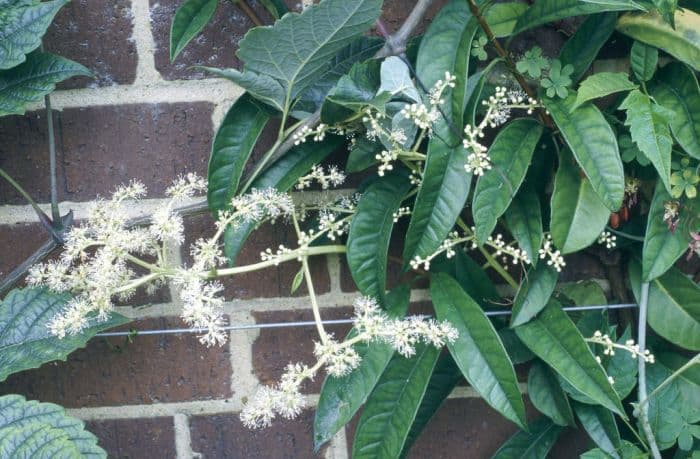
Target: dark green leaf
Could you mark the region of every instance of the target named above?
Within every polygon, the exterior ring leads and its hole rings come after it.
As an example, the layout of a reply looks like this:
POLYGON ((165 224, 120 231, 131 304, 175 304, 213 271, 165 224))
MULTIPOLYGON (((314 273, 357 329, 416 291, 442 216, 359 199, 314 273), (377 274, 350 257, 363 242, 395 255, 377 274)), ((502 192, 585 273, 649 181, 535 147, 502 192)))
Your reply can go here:
POLYGON ((556 245, 564 254, 581 250, 594 242, 604 229, 610 214, 609 210, 594 190, 588 178, 582 178, 576 165, 572 163, 570 155, 566 154, 561 156, 555 179, 554 188, 551 200, 551 218, 550 227, 553 240, 556 245))
POLYGON ((532 28, 554 21, 574 16, 580 16, 609 11, 618 11, 639 9, 643 9, 640 5, 630 0, 612 0, 606 3, 595 3, 576 0, 536 0, 534 4, 525 13, 521 15, 514 29, 514 33, 519 33, 532 28))
POLYGON ((170 31, 170 60, 173 61, 177 56, 192 39, 201 32, 210 20, 214 13, 218 4, 218 0, 185 0, 177 10, 173 18, 170 31))
POLYGON ((551 302, 537 318, 514 329, 518 336, 535 354, 543 360, 576 389, 607 408, 625 417, 619 397, 610 383, 602 367, 597 361, 575 325, 557 303, 551 302))
MULTIPOLYGON (((685 406, 676 382, 675 380, 661 388, 648 402, 648 419, 660 450, 668 449, 674 445, 685 424, 684 415, 690 410, 697 410, 697 406, 685 406)), ((646 371, 647 394, 651 393, 672 374, 664 366, 648 365, 646 371)))
POLYGON ((476 185, 472 204, 476 238, 479 244, 483 244, 496 226, 497 220, 507 209, 523 181, 531 161, 534 150, 542 133, 543 127, 533 119, 522 118, 511 121, 499 132, 488 150, 492 168, 484 173, 478 180, 476 185))
POLYGON ((481 104, 483 89, 492 70, 497 64, 501 62, 499 59, 493 59, 483 70, 479 70, 469 77, 467 83, 465 90, 465 97, 467 104, 464 111, 463 124, 468 124, 475 125, 477 112, 481 104))
POLYGON ((557 424, 563 426, 574 426, 574 421, 573 414, 568 400, 566 394, 559 385, 555 376, 547 366, 539 361, 535 361, 531 367, 528 376, 528 395, 535 408, 550 418, 557 424))
POLYGON ((497 331, 500 338, 513 364, 517 365, 532 360, 535 356, 522 342, 517 336, 514 330, 509 328, 503 328, 497 331))
POLYGON ((322 106, 321 117, 325 123, 336 123, 341 122, 359 113, 366 107, 371 105, 383 112, 384 106, 392 95, 388 93, 376 95, 379 82, 380 70, 380 62, 375 60, 354 64, 348 75, 341 77, 335 87, 330 90, 322 106))
POLYGON ((422 344, 416 347, 416 355, 407 359, 397 353, 390 361, 366 403, 358 424, 352 448, 352 459, 369 458, 394 458, 400 455, 429 383, 432 372, 441 351, 435 347, 422 344))
POLYGON ((70 60, 52 54, 35 52, 26 56, 26 61, 16 67, 6 70, 0 71, 0 116, 12 114, 24 114, 27 105, 42 100, 43 96, 53 91, 56 84, 70 77, 79 75, 92 76, 91 72, 83 66, 70 60))
POLYGON ((437 318, 448 321, 459 331, 459 338, 453 343, 448 343, 449 350, 468 382, 491 406, 513 422, 524 428, 526 424, 524 403, 519 390, 516 376, 511 362, 493 326, 480 307, 459 285, 455 280, 446 274, 439 273, 431 277, 431 294, 437 318))
POLYGON ((242 73, 235 69, 220 69, 208 67, 198 67, 217 76, 230 80, 239 85, 256 98, 276 109, 279 111, 284 111, 285 103, 285 91, 278 81, 266 75, 249 72, 242 73))
POLYGON ((617 18, 617 13, 607 13, 595 14, 587 17, 574 34, 564 45, 560 51, 559 58, 563 65, 573 65, 574 71, 570 77, 574 82, 580 80, 597 56, 601 48, 608 40, 614 31, 617 18))
POLYGON ((526 3, 518 2, 505 2, 503 3, 496 3, 486 10, 484 16, 492 31, 497 38, 506 37, 511 35, 520 16, 527 10, 528 6, 526 3))
POLYGON ((576 94, 571 94, 566 100, 545 98, 543 101, 564 138, 571 149, 577 161, 590 181, 592 187, 610 211, 616 211, 620 208, 624 193, 624 173, 614 132, 600 111, 591 104, 582 106, 572 111, 571 109, 576 99, 576 94))
MULTIPOLYGON (((648 454, 644 453, 632 443, 623 440, 621 453, 623 459, 648 459, 648 454)), ((581 459, 608 459, 611 457, 599 448, 590 450, 580 456, 581 459)))
MULTIPOLYGON (((671 268, 666 274, 651 281, 649 290, 647 322, 654 331, 671 342, 684 348, 696 351, 700 350, 700 287, 676 268, 671 268)), ((640 267, 638 262, 632 261, 629 269, 630 281, 636 300, 640 301, 641 284, 640 267)))
POLYGON ((650 86, 650 93, 660 105, 672 111, 674 115, 670 123, 672 131, 677 141, 686 152, 695 158, 700 159, 700 89, 696 78, 692 71, 680 63, 670 63, 658 72, 657 77, 650 86))
POLYGON ((69 0, 55 0, 38 3, 28 3, 24 2, 10 7, 3 7, 0 11, 0 69, 9 69, 23 62, 27 54, 40 46, 42 38, 57 12, 66 4, 69 0))
POLYGON ((643 81, 649 81, 653 76, 656 70, 658 59, 658 52, 657 48, 650 46, 638 41, 634 41, 631 50, 630 56, 631 66, 634 73, 638 80, 643 81))
POLYGON ((273 17, 276 20, 283 16, 283 15, 289 11, 287 7, 283 0, 259 0, 260 2, 265 8, 273 17))
POLYGON ((458 250, 454 258, 455 262, 455 278, 466 293, 485 309, 493 308, 494 305, 499 303, 501 297, 498 293, 494 284, 487 274, 481 267, 481 265, 476 262, 468 255, 458 250))
MULTIPOLYGON (((690 407, 700 407, 700 364, 695 364, 685 370, 677 376, 675 380, 681 396, 684 400, 684 404, 690 407)), ((670 372, 674 372, 687 363, 688 359, 678 354, 669 352, 655 352, 656 364, 664 366, 670 372)))
POLYGON ((237 191, 240 178, 244 167, 250 156, 259 137, 270 118, 269 114, 248 94, 244 93, 231 107, 219 127, 214 139, 208 169, 208 203, 210 210, 214 213, 229 207, 231 200, 237 191))
POLYGON ((603 97, 614 93, 632 90, 637 88, 637 85, 631 82, 626 73, 612 72, 600 72, 592 75, 582 82, 579 88, 575 104, 571 109, 575 109, 580 105, 590 100, 603 97))
POLYGON ((386 274, 389 243, 393 226, 393 215, 398 209, 406 194, 411 187, 409 180, 402 174, 393 174, 377 180, 364 191, 357 207, 357 211, 351 222, 347 242, 347 262, 354 281, 358 288, 363 294, 376 298, 383 298, 386 287, 386 274))
POLYGON ((593 281, 580 281, 579 283, 562 285, 558 288, 562 292, 578 306, 595 305, 607 305, 607 299, 603 290, 597 282, 593 281))
POLYGON ((511 204, 505 212, 504 217, 506 226, 517 242, 519 247, 526 252, 533 266, 536 266, 539 258, 538 251, 542 241, 543 233, 541 207, 539 199, 536 193, 531 187, 523 186, 516 195, 511 204))
POLYGON ((122 315, 112 314, 108 320, 102 322, 92 319, 89 327, 85 328, 81 333, 60 338, 50 333, 47 325, 51 319, 62 311, 70 299, 69 295, 52 293, 42 288, 13 289, 0 304, 0 381, 4 381, 9 375, 17 372, 38 367, 44 363, 56 360, 64 360, 73 351, 84 346, 96 333, 129 322, 122 315))
POLYGON ((545 263, 541 263, 538 267, 529 269, 524 281, 522 282, 514 300, 512 316, 510 326, 516 327, 529 321, 539 313, 548 303, 556 285, 558 278, 558 272, 554 269, 545 263))
MULTIPOLYGON (((342 428, 349 422, 361 405, 365 402, 375 386, 394 353, 393 347, 386 343, 376 342, 369 345, 365 343, 357 343, 354 348, 362 358, 360 366, 347 375, 339 378, 327 376, 321 389, 314 421, 314 448, 317 452, 321 446, 328 441, 342 428)), ((405 315, 408 305, 410 292, 408 286, 404 285, 391 291, 387 296, 388 316, 400 318, 405 315)), ((354 337, 356 333, 353 329, 345 339, 354 337)))
POLYGON ((548 453, 563 430, 563 428, 555 424, 545 416, 543 416, 529 426, 529 432, 519 431, 507 440, 492 457, 492 459, 542 459, 546 458, 548 453))
MULTIPOLYGON (((632 358, 628 352, 624 351, 617 351, 609 360, 606 366, 606 371, 608 375, 614 379, 613 386, 619 395, 621 399, 626 398, 632 391, 637 383, 637 377, 638 369, 637 360, 632 358)), ((617 341, 618 344, 623 345, 631 338, 631 333, 628 327, 617 341)))
POLYGON ((608 410, 600 406, 583 404, 574 401, 574 409, 579 420, 591 439, 604 451, 609 455, 616 459, 620 459, 620 455, 616 452, 622 450, 621 438, 613 414, 608 410))
POLYGON ((689 242, 687 234, 680 227, 672 233, 664 219, 664 204, 672 199, 659 180, 656 187, 647 218, 647 225, 642 254, 643 280, 649 281, 662 275, 675 263, 686 250, 689 242))
POLYGON ((346 171, 350 173, 359 172, 368 168, 377 163, 376 156, 382 149, 382 144, 378 142, 369 140, 365 137, 359 137, 356 140, 348 156, 346 167, 346 171))

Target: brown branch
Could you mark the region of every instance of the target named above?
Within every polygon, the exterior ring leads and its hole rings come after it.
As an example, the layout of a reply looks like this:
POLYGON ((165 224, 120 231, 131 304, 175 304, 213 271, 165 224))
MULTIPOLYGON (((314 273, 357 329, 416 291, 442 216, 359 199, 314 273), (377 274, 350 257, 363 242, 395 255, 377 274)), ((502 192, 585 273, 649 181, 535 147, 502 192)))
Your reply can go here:
POLYGON ((249 19, 257 26, 263 26, 264 24, 254 10, 247 4, 246 0, 233 0, 233 3, 248 16, 249 19))
POLYGON ((386 40, 385 45, 376 53, 375 58, 382 58, 394 55, 399 55, 404 53, 406 49, 406 45, 409 38, 422 19, 434 0, 418 0, 407 18, 396 33, 388 35, 386 29, 382 30, 383 26, 378 20, 380 31, 386 40))

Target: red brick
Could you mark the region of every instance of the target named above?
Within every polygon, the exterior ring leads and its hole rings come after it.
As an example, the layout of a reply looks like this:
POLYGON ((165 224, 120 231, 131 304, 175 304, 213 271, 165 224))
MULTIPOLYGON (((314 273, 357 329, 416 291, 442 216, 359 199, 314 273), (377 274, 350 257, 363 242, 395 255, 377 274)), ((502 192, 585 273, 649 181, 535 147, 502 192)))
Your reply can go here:
POLYGON ((59 89, 68 89, 133 83, 136 74, 137 60, 136 46, 131 38, 133 30, 131 4, 130 0, 73 0, 60 10, 43 40, 47 51, 72 59, 84 65, 94 73, 95 78, 79 77, 73 78, 60 85, 59 89))
MULTIPOLYGON (((314 340, 318 341, 318 334, 314 325, 306 327, 294 327, 261 329, 260 334, 253 344, 253 362, 254 372, 262 384, 271 385, 276 383, 284 372, 286 364, 301 362, 310 366, 316 362, 313 352, 314 340)), ((313 321, 313 315, 310 309, 290 311, 252 312, 257 323, 269 323, 307 321, 313 321)), ((348 308, 320 310, 323 320, 348 319, 352 317, 352 309, 348 308)), ((313 382, 305 382, 304 393, 318 393, 326 375, 322 370, 313 382)), ((328 332, 333 333, 337 339, 343 339, 351 327, 349 324, 325 326, 328 332)))
MULTIPOLYGON (((211 114, 213 107, 211 103, 148 104, 71 108, 55 113, 57 149, 59 200, 93 200, 97 194, 108 195, 116 186, 134 179, 142 180, 149 188, 149 197, 161 196, 174 177, 183 172, 197 172, 205 177, 212 136, 211 114)), ((39 202, 49 201, 48 150, 44 112, 35 112, 23 117, 17 116, 4 117, 0 121, 0 152, 3 158, 0 165, 21 184, 39 202)), ((0 201, 12 204, 23 203, 22 197, 2 181, 0 185, 0 201)))
MULTIPOLYGON (((400 27, 410 13, 415 2, 404 0, 384 0, 383 5, 382 14, 381 18, 385 23, 389 32, 393 33, 400 27)), ((429 8, 426 14, 415 30, 414 35, 423 34, 434 17, 447 2, 446 0, 436 0, 429 8)))
POLYGON ((86 422, 86 428, 98 437, 98 443, 107 453, 109 457, 118 458, 176 458, 174 426, 172 418, 166 417, 155 418, 108 420, 90 421, 86 422))
MULTIPOLYGON (((228 298, 236 298, 241 299, 265 297, 283 297, 292 296, 290 292, 293 279, 301 267, 300 262, 292 261, 257 271, 226 277, 220 279, 225 288, 224 295, 228 298)), ((261 262, 260 252, 268 248, 276 249, 281 243, 290 248, 296 246, 297 238, 291 226, 279 222, 273 225, 267 223, 251 234, 236 261, 236 265, 243 265, 261 262)), ((188 218, 185 225, 187 238, 182 254, 185 263, 190 264, 192 260, 189 251, 189 245, 201 237, 210 237, 215 231, 214 221, 208 213, 188 218)), ((315 256, 309 260, 315 292, 321 294, 330 291, 330 282, 325 256, 315 256)), ((304 282, 293 296, 302 296, 307 294, 306 286, 304 282)))
POLYGON ((46 242, 50 239, 47 231, 38 223, 20 223, 12 225, 0 225, 0 246, 3 250, 3 254, 0 258, 0 279, 8 274, 22 263, 26 258, 32 254, 46 242))
POLYGON ((288 459, 323 457, 325 447, 318 454, 314 454, 312 434, 314 414, 313 410, 307 410, 294 420, 275 419, 272 426, 264 429, 250 430, 241 423, 237 414, 231 414, 207 416, 193 416, 190 421, 192 450, 199 453, 205 458, 221 458, 238 459, 261 458, 288 459))
MULTIPOLYGON (((92 339, 86 348, 78 350, 69 356, 67 362, 57 362, 46 364, 39 369, 22 372, 12 376, 0 386, 0 393, 20 393, 28 398, 57 403, 67 407, 108 406, 134 404, 145 404, 216 399, 231 397, 230 381, 231 367, 228 346, 208 348, 200 343, 194 333, 174 335, 158 335, 136 336, 131 344, 124 338, 92 339)), ((159 318, 135 321, 122 329, 162 329, 186 327, 179 318, 159 318)))

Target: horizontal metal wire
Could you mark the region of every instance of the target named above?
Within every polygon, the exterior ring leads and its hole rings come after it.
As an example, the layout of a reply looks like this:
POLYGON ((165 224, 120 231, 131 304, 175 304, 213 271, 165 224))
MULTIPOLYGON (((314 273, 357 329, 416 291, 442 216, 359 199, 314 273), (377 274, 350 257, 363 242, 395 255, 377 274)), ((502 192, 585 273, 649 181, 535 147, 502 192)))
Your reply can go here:
MULTIPOLYGON (((105 332, 96 334, 97 337, 111 337, 128 336, 178 334, 195 333, 203 333, 207 329, 185 328, 174 328, 170 329, 137 330, 118 332, 105 332)), ((231 331, 258 329, 301 327, 315 326, 315 321, 296 321, 294 322, 264 323, 239 325, 233 325, 222 327, 222 330, 231 331)), ((625 303, 621 304, 564 307, 563 310, 569 312, 597 310, 604 310, 633 308, 639 306, 635 303, 625 303)), ((353 319, 339 319, 337 320, 327 320, 321 321, 325 325, 348 324, 353 324, 353 319)), ((490 316, 506 316, 512 314, 512 310, 499 310, 497 311, 485 311, 485 315, 490 316)))

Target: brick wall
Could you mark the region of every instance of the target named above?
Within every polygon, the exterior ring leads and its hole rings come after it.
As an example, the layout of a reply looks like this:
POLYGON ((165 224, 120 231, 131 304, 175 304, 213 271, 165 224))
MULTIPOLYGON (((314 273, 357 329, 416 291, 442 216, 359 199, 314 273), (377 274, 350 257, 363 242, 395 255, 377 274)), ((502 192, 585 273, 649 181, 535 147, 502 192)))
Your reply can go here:
MULTIPOLYGON (((172 15, 180 0, 74 0, 59 13, 47 36, 46 48, 77 60, 95 71, 96 79, 74 79, 64 83, 52 97, 56 127, 59 195, 63 212, 73 208, 77 220, 85 215, 86 201, 109 192, 118 184, 137 177, 149 186, 152 197, 132 212, 143 214, 158 201, 171 178, 187 170, 205 174, 213 130, 241 90, 229 82, 210 78, 188 67, 192 65, 239 66, 233 50, 251 24, 230 2, 223 2, 203 36, 195 40, 173 65, 168 59, 168 32, 172 15)), ((226 347, 206 349, 191 335, 136 336, 131 343, 122 339, 95 339, 64 362, 52 363, 14 376, 0 386, 0 393, 21 393, 30 398, 64 405, 99 437, 101 445, 114 457, 208 457, 312 458, 312 409, 295 421, 279 421, 270 429, 253 432, 242 427, 237 414, 259 384, 275 382, 289 361, 310 360, 314 327, 294 329, 232 332, 226 347)), ((515 429, 464 386, 459 388, 415 445, 413 457, 489 457, 515 429)), ((226 313, 233 324, 308 320, 312 316, 303 290, 291 298, 287 292, 298 267, 288 265, 226 282, 226 313)), ((46 113, 38 105, 25 116, 0 118, 0 164, 41 203, 49 201, 46 113)), ((47 238, 28 205, 5 183, 0 181, 0 275, 7 274, 47 238)), ((312 267, 325 318, 347 318, 355 291, 342 257, 330 256, 315 260, 312 267)), ((181 307, 167 289, 152 297, 142 295, 119 311, 135 320, 129 327, 140 329, 184 327, 178 316, 181 307)), ((257 259, 260 250, 290 238, 287 228, 266 226, 250 240, 239 260, 250 262, 257 259)), ((354 428, 352 423, 320 453, 320 458, 347 458, 354 428)), ((395 29, 413 2, 409 0, 385 1, 387 23, 395 29)), ((586 438, 567 435, 557 446, 557 457, 570 457, 585 448, 586 438)), ((204 216, 187 219, 188 239, 211 230, 211 220, 204 216)), ((418 284, 411 298, 416 303, 427 299, 426 286, 418 284)), ((313 402, 318 396, 320 380, 305 387, 313 402)), ((173 247, 173 255, 187 261, 187 251, 173 247)), ((336 326, 340 335, 348 328, 336 326)), ((600 275, 600 270, 585 275, 600 275)))

